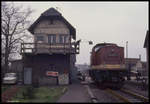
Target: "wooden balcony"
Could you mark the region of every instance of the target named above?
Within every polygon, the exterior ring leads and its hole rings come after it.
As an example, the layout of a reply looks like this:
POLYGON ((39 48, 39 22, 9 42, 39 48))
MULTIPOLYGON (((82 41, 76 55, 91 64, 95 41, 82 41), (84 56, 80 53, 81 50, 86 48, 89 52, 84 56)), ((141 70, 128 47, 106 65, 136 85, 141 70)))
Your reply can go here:
POLYGON ((21 50, 20 54, 28 54, 26 53, 33 54, 46 54, 44 53, 53 54, 53 53, 60 54, 79 54, 79 42, 74 42, 72 43, 61 43, 63 44, 57 43, 53 44, 45 43, 21 43, 21 50))

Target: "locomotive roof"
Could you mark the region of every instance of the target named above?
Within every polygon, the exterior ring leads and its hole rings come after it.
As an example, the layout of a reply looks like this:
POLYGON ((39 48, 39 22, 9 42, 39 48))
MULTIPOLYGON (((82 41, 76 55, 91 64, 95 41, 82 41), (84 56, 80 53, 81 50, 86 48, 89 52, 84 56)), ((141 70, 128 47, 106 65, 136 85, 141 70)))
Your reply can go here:
POLYGON ((111 43, 100 43, 96 44, 93 48, 93 50, 97 51, 103 47, 108 46, 117 46, 117 44, 111 43))
POLYGON ((116 44, 112 43, 99 43, 95 45, 94 48, 98 46, 104 46, 113 45, 118 46, 116 44))

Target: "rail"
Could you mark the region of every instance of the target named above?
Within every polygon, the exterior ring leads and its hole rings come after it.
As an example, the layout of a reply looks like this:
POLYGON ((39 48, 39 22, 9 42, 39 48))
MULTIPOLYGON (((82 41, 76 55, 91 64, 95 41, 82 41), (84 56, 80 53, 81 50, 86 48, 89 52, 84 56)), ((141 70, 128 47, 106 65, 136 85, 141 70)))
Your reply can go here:
POLYGON ((122 101, 126 102, 131 103, 128 99, 122 96, 114 91, 110 89, 105 90, 118 98, 122 101))
POLYGON ((21 54, 26 53, 36 53, 34 54, 43 53, 50 53, 48 54, 57 53, 61 53, 65 54, 68 53, 75 54, 79 54, 79 43, 77 42, 74 42, 70 43, 54 43, 56 44, 52 43, 54 44, 50 43, 52 44, 46 43, 21 43, 21 52, 20 52, 21 54))
POLYGON ((127 94, 127 95, 137 99, 137 101, 139 100, 142 101, 147 102, 150 100, 148 98, 141 95, 135 93, 131 91, 124 89, 119 90, 121 91, 122 94, 123 92, 123 95, 119 93, 116 91, 110 90, 112 89, 109 89, 105 90, 115 96, 121 100, 125 102, 132 102, 130 101, 131 99, 129 101, 129 98, 125 97, 124 94, 127 94))
POLYGON ((149 100, 149 98, 145 97, 142 95, 137 94, 126 89, 123 89, 122 87, 121 91, 131 95, 136 97, 137 98, 142 100, 146 102, 150 101, 149 100))

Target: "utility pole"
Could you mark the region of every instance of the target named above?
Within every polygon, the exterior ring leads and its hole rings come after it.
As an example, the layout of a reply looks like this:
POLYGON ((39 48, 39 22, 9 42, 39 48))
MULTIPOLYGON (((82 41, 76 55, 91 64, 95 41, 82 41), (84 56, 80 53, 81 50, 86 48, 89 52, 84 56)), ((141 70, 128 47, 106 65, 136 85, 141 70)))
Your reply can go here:
POLYGON ((128 58, 128 41, 126 41, 126 58, 128 58))
MULTIPOLYGON (((127 68, 128 69, 127 80, 130 80, 130 75, 131 77, 130 70, 131 72, 131 67, 130 63, 128 63, 127 68)), ((128 57, 128 41, 126 41, 126 60, 128 57)))

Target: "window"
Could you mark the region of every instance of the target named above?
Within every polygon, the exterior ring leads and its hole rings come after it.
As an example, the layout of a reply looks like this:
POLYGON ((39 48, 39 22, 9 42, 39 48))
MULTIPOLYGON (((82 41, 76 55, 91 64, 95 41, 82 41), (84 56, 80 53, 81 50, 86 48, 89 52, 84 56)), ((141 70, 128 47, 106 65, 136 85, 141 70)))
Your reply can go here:
POLYGON ((67 35, 65 36, 64 37, 64 42, 67 43, 69 42, 69 36, 67 35))
POLYGON ((48 35, 48 43, 51 43, 51 37, 52 36, 48 35))
POLYGON ((37 41, 44 41, 44 37, 42 36, 37 36, 37 41))
POLYGON ((52 34, 48 35, 48 43, 56 43, 56 35, 55 34, 52 34))
POLYGON ((64 37, 65 36, 61 35, 59 37, 59 43, 63 43, 64 39, 64 37))
POLYGON ((69 39, 68 35, 60 35, 59 38, 59 43, 68 43, 68 39, 69 39))

